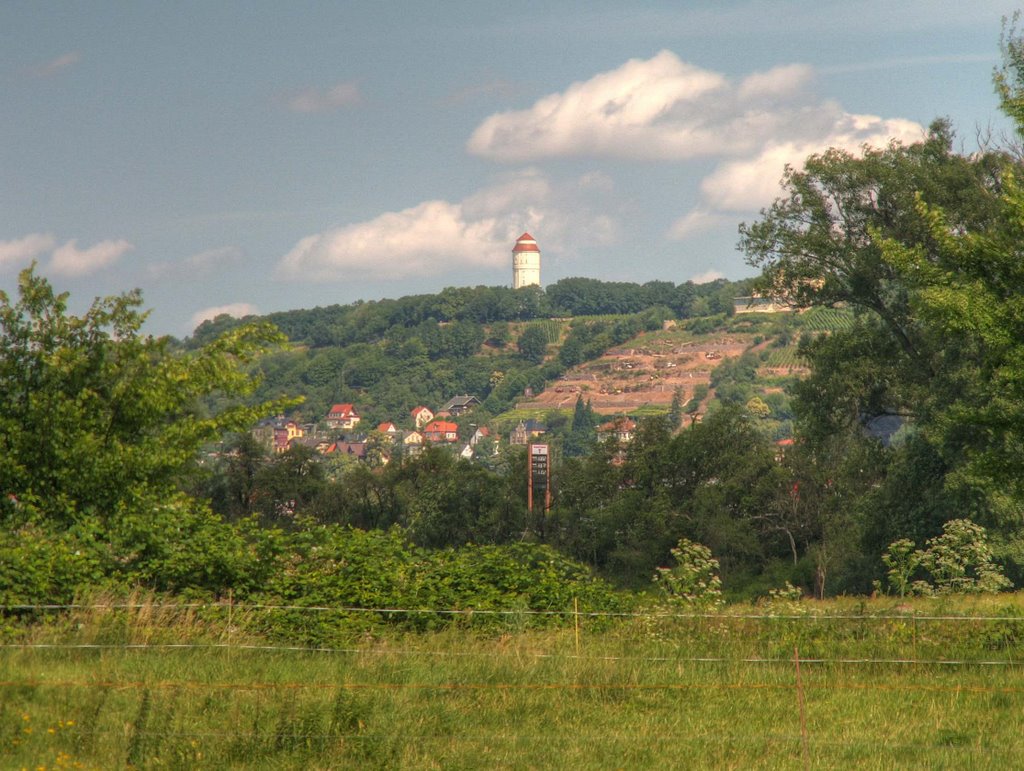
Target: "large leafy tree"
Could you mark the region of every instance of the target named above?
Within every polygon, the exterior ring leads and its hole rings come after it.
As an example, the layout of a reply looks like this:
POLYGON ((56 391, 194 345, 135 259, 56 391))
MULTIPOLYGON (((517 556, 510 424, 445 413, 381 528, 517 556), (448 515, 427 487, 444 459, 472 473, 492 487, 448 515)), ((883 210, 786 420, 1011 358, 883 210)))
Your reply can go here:
POLYGON ((255 386, 244 365, 282 338, 266 323, 236 327, 193 351, 175 351, 169 339, 143 334, 144 313, 138 291, 99 299, 80 317, 68 313, 66 294, 57 294, 47 280, 30 268, 21 273, 16 301, 0 292, 0 487, 3 493, 0 519, 13 520, 34 515, 56 526, 69 526, 91 516, 103 521, 137 515, 143 517, 179 496, 180 483, 201 446, 230 430, 240 430, 285 402, 248 406, 241 401, 255 386), (202 407, 203 399, 215 395, 225 406, 213 415, 202 407))
MULTIPOLYGON (((790 297, 803 305, 847 304, 858 313, 855 326, 802 346, 813 374, 794 388, 799 430, 820 447, 844 432, 854 438, 873 433, 889 445, 887 460, 862 504, 879 508, 866 512, 867 539, 896 535, 933 536, 944 519, 966 515, 1001 529, 1003 557, 1012 556, 1010 544, 1024 519, 1024 461, 1024 289, 1021 246, 1024 229, 1024 195, 1019 186, 1017 153, 989 148, 969 156, 954 152, 952 131, 940 120, 920 143, 866 150, 860 156, 834 150, 809 158, 802 169, 786 171, 784 195, 754 224, 741 227, 741 245, 752 265, 762 268, 761 290, 790 297), (904 423, 896 437, 877 429, 886 416, 904 423)), ((1003 43, 1004 65, 995 76, 1004 111, 1024 136, 1024 53, 1012 28, 1003 43)))

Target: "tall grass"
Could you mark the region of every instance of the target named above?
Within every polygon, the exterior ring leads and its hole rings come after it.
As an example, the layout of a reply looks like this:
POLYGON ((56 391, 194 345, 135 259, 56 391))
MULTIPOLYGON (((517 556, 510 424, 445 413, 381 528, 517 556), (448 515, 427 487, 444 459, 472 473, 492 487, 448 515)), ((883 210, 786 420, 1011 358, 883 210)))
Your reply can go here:
POLYGON ((332 650, 285 649, 248 632, 246 618, 261 611, 232 608, 232 633, 212 616, 225 608, 171 609, 154 602, 136 609, 87 610, 32 628, 0 654, 0 768, 113 768, 801 768, 804 734, 812 768, 1009 768, 1018 766, 1024 750, 1019 717, 1024 706, 1024 672, 1020 666, 1024 628, 1019 597, 977 603, 921 601, 894 608, 891 601, 729 607, 723 616, 671 616, 661 611, 615 620, 582 616, 579 639, 572 626, 528 631, 480 632, 456 626, 435 633, 364 636, 332 650), (797 690, 794 655, 801 658, 801 694, 797 690), (806 705, 806 735, 799 719, 799 695, 806 705), (157 648, 166 639, 199 647, 157 648), (45 645, 101 645, 110 647, 29 647, 45 645))

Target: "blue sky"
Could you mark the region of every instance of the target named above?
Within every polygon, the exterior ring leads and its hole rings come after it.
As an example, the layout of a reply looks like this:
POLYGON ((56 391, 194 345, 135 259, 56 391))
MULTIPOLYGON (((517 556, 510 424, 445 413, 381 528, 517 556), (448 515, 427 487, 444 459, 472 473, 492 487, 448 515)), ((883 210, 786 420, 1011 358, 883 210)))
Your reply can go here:
POLYGON ((752 220, 774 197, 783 166, 827 147, 915 140, 935 117, 949 116, 968 150, 980 129, 1002 126, 991 84, 1003 16, 1015 6, 987 0, 856 1, 742 0, 651 2, 473 2, 424 3, 134 2, 0 3, 0 290, 12 291, 19 270, 34 260, 79 311, 94 297, 139 287, 151 312, 150 331, 182 336, 215 312, 256 313, 434 291, 453 285, 509 285, 514 237, 528 229, 540 243, 545 284, 570 275, 633 281, 680 281, 752 275, 735 247, 738 223, 752 220))

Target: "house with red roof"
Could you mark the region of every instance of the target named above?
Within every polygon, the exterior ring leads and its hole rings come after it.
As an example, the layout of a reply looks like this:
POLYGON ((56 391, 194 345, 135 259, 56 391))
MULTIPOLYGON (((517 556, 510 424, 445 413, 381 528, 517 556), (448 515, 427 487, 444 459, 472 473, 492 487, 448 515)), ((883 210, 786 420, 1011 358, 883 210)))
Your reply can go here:
POLYGON ((637 426, 636 422, 627 417, 618 417, 613 420, 600 425, 597 429, 599 438, 603 439, 613 436, 620 443, 627 443, 631 441, 636 430, 637 426))
POLYGON ((353 404, 349 403, 343 403, 341 404, 335 404, 331 407, 324 420, 327 426, 333 429, 340 430, 350 430, 354 429, 361 419, 355 409, 353 404))
POLYGON ((426 442, 437 443, 452 443, 458 441, 458 425, 453 422, 441 420, 434 420, 427 424, 423 430, 423 437, 426 442))

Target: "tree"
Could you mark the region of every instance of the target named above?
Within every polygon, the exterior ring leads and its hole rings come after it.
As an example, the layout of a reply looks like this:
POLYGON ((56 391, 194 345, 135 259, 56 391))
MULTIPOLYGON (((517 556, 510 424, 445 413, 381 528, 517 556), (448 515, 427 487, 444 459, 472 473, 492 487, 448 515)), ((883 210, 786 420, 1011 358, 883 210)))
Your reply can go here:
MULTIPOLYGON (((881 418, 916 431, 915 447, 891 447, 885 460, 896 470, 908 452, 935 459, 931 478, 916 473, 918 501, 954 497, 968 504, 971 515, 1005 535, 1019 523, 1024 487, 1019 482, 1024 465, 1015 449, 1024 439, 1024 377, 1017 363, 1024 357, 1024 320, 1018 304, 1024 280, 1020 249, 1024 200, 1014 181, 1014 165, 1008 154, 987 150, 968 157, 952 152, 953 134, 946 122, 936 121, 922 143, 865 150, 860 157, 836 149, 808 158, 802 169, 786 171, 786 194, 769 208, 758 223, 741 227, 741 244, 751 264, 762 268, 761 290, 790 298, 802 305, 849 304, 857 315, 853 327, 801 343, 800 351, 811 367, 811 376, 793 387, 797 432, 814 443, 828 442, 836 434, 873 435, 885 446, 890 436, 877 430, 881 418)), ((894 532, 889 521, 872 538, 935 535, 935 511, 921 512, 928 524, 902 521, 907 530, 894 532)), ((1004 72, 1004 106, 1018 92, 1020 62, 1011 58, 1004 72)), ((906 494, 893 488, 899 509, 908 506, 906 494)), ((889 488, 883 474, 879 491, 889 488)))
POLYGON ((543 360, 546 353, 547 345, 547 336, 544 330, 538 324, 531 324, 525 329, 520 336, 518 342, 518 349, 521 355, 528 361, 535 364, 540 364, 543 360))
POLYGON ((681 387, 676 387, 673 392, 673 396, 669 411, 667 416, 667 420, 670 431, 676 431, 682 423, 684 412, 683 391, 681 387))
POLYGON ((192 352, 173 351, 169 339, 145 335, 140 331, 146 318, 138 291, 96 300, 82 317, 67 314, 67 294, 59 294, 31 267, 19 275, 19 299, 13 302, 0 292, 0 477, 3 487, 0 521, 29 511, 65 527, 89 515, 107 518, 146 515, 176 496, 177 486, 201 446, 229 430, 244 430, 259 417, 293 404, 285 401, 255 406, 229 405, 217 414, 208 414, 200 400, 215 395, 231 400, 251 394, 256 384, 244 366, 283 337, 268 323, 237 326, 192 352))

